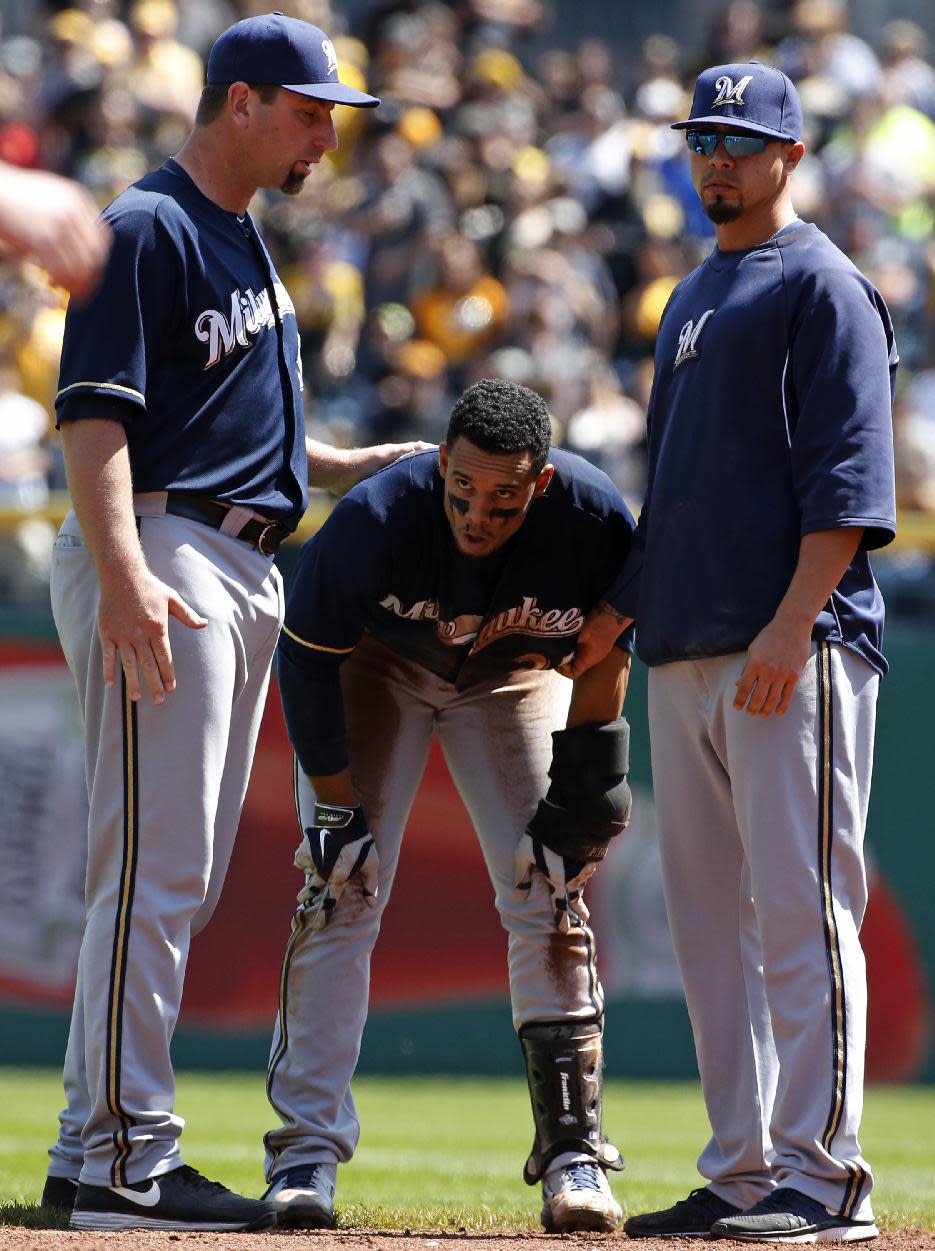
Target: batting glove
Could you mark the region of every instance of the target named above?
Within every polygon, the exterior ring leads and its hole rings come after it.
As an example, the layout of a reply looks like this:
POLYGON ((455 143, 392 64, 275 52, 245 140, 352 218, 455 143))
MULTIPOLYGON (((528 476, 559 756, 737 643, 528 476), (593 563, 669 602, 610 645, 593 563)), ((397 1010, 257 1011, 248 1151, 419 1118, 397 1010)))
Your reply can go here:
POLYGON ((548 848, 536 837, 526 831, 519 841, 516 856, 516 891, 521 898, 527 899, 531 891, 534 871, 544 876, 552 901, 556 926, 563 934, 584 926, 589 921, 589 913, 582 894, 584 886, 597 867, 597 863, 566 859, 548 848))
POLYGON ((319 804, 315 802, 311 825, 304 825, 302 842, 295 856, 295 865, 306 873, 306 886, 298 898, 307 908, 311 918, 310 925, 313 930, 321 930, 327 925, 342 894, 351 878, 358 876, 361 895, 368 906, 376 908, 379 856, 361 807, 319 804))

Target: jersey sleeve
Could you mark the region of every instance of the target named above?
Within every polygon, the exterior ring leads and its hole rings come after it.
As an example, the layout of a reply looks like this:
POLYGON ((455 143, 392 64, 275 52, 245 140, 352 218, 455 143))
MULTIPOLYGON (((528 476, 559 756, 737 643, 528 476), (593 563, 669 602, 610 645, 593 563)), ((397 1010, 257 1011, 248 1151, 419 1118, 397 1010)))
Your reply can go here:
MULTIPOLYGON (((652 485, 651 475, 647 483, 642 504, 626 557, 616 577, 603 598, 619 612, 625 616, 636 619, 645 547, 645 538, 648 522, 652 485)), ((651 425, 657 384, 654 378, 647 409, 647 437, 651 425)))
POLYGON ((139 406, 134 402, 112 395, 101 394, 95 395, 75 391, 66 398, 59 409, 56 428, 60 428, 62 423, 79 421, 87 418, 113 420, 127 426, 139 412, 139 406))
MULTIPOLYGON (((620 572, 630 561, 636 525, 630 510, 613 481, 602 472, 591 466, 589 470, 590 489, 595 492, 600 504, 597 510, 603 518, 598 534, 591 534, 585 542, 592 573, 584 607, 588 612, 599 602, 609 599, 620 578, 620 572)), ((617 636, 615 646, 630 653, 634 650, 634 629, 630 625, 617 636)))
MULTIPOLYGON (((636 525, 631 514, 621 499, 623 510, 619 524, 614 527, 614 559, 611 566, 612 572, 612 580, 601 598, 610 602, 610 594, 617 586, 624 571, 631 569, 634 558, 634 544, 636 532, 636 525)), ((621 632, 616 641, 615 646, 632 654, 635 646, 635 627, 631 624, 621 632)), ((627 613, 628 616, 635 616, 635 613, 627 613)))
POLYGON ((801 305, 793 320, 785 393, 788 417, 793 483, 801 514, 802 535, 851 525, 864 527, 863 548, 883 547, 895 534, 895 495, 892 416, 892 388, 897 359, 889 315, 878 294, 855 270, 831 269, 820 270, 803 283, 801 305))
MULTIPOLYGON (((622 615, 635 619, 643 560, 642 531, 638 522, 626 557, 617 575, 605 594, 604 599, 622 615)), ((645 505, 639 516, 645 527, 645 505)), ((633 635, 633 626, 625 634, 633 635)))
POLYGON ((123 403, 121 421, 145 409, 149 369, 158 365, 165 351, 160 346, 179 316, 179 252, 167 228, 150 206, 122 209, 114 206, 103 215, 113 229, 113 243, 103 278, 94 294, 85 302, 71 301, 66 315, 56 407, 58 422, 95 415, 94 405, 71 403, 82 398, 97 396, 123 403))
POLYGON ((287 594, 285 621, 278 648, 278 679, 288 735, 303 771, 310 776, 329 776, 347 766, 346 729, 340 682, 340 666, 352 652, 365 630, 370 606, 379 600, 385 583, 386 558, 385 529, 368 510, 364 502, 346 498, 337 505, 321 529, 304 545, 287 594))

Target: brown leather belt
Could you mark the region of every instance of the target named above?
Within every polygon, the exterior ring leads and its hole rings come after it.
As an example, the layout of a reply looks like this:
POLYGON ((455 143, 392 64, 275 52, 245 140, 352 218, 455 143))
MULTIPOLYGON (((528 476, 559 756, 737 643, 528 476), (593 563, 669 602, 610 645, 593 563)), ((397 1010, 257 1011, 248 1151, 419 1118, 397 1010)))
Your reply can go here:
MULTIPOLYGON (((168 491, 165 508, 166 513, 204 524, 216 530, 221 528, 230 510, 230 505, 207 496, 181 491, 168 491)), ((281 523, 254 518, 246 522, 243 527, 232 536, 253 546, 264 555, 274 555, 292 531, 281 523)))

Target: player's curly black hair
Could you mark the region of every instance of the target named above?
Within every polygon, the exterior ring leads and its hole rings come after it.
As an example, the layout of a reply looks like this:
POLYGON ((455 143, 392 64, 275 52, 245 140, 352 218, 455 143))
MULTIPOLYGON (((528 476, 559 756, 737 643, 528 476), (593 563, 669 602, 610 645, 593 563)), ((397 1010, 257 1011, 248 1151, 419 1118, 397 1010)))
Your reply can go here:
POLYGON ((484 378, 468 388, 453 406, 445 441, 449 448, 459 436, 465 437, 482 450, 495 453, 511 453, 529 450, 533 453, 535 474, 539 473, 547 461, 551 438, 551 421, 545 401, 539 394, 518 384, 500 379, 484 378))

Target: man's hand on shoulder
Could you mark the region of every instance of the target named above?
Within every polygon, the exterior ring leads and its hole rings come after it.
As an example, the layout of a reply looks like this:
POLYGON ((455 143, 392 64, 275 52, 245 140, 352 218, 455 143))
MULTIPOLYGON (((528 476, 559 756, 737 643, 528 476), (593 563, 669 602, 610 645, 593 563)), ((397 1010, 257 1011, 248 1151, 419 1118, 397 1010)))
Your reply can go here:
POLYGON ((163 704, 166 695, 175 689, 176 681, 168 631, 168 618, 173 615, 186 626, 195 629, 202 629, 209 623, 193 610, 173 589, 162 582, 144 566, 128 575, 102 579, 98 623, 103 659, 104 685, 111 686, 116 684, 118 656, 125 677, 130 698, 135 701, 142 699, 144 681, 154 704, 163 704))
POLYGON ((307 438, 306 443, 308 459, 308 480, 310 486, 325 489, 335 495, 342 495, 359 481, 403 456, 411 453, 430 450, 437 445, 418 440, 397 444, 388 443, 362 448, 338 448, 307 438))

